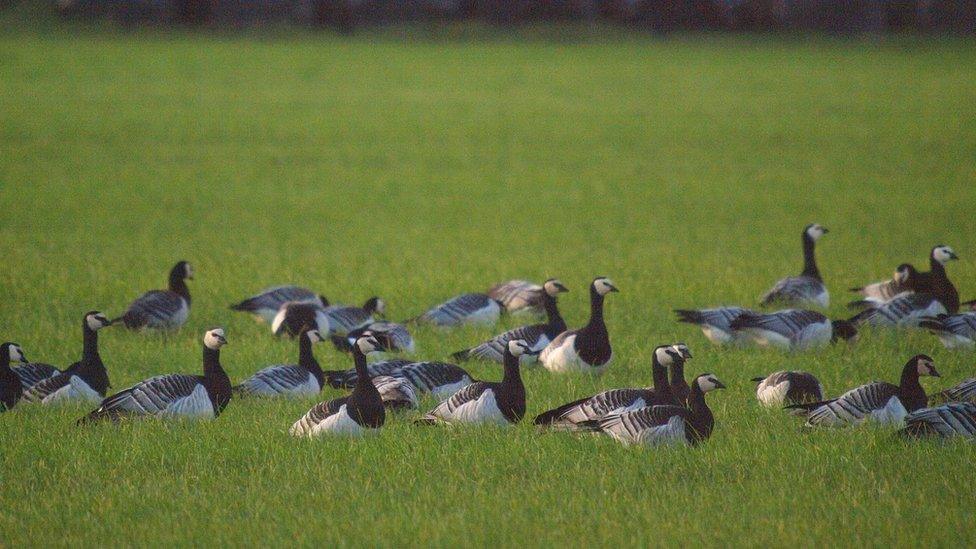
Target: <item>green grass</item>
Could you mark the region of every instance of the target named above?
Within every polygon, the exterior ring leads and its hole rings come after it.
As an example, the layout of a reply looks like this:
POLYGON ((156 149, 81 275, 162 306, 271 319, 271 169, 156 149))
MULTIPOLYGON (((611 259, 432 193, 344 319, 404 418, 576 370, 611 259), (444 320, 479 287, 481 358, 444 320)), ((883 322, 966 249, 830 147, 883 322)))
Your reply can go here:
MULTIPOLYGON (((115 314, 143 290, 162 286, 171 263, 186 257, 196 268, 193 312, 183 331, 169 335, 104 331, 100 345, 116 390, 158 372, 198 372, 202 330, 225 325, 230 343, 221 356, 233 380, 297 354, 295 347, 226 305, 266 285, 297 281, 347 303, 383 295, 394 318, 407 317, 444 298, 513 277, 559 277, 573 290, 560 303, 571 326, 586 321, 586 284, 596 275, 609 275, 623 291, 608 298, 607 317, 616 357, 600 380, 526 371, 529 415, 597 389, 648 383, 650 351, 655 344, 684 339, 696 354, 687 373, 716 372, 730 387, 709 397, 718 425, 708 444, 692 449, 629 449, 604 439, 535 433, 531 427, 420 429, 396 417, 377 436, 358 440, 293 440, 286 428, 315 401, 233 402, 216 422, 194 424, 147 421, 78 430, 73 424, 90 406, 21 407, 0 416, 0 545, 324 544, 329 545, 801 545, 972 545, 973 444, 903 443, 881 428, 804 432, 796 419, 757 407, 749 377, 785 368, 812 370, 832 393, 873 378, 896 379, 903 361, 918 351, 933 355, 944 379, 924 382, 929 390, 973 375, 973 355, 947 351, 929 334, 866 333, 860 342, 802 355, 712 348, 696 329, 673 322, 671 308, 754 302, 774 280, 800 269, 799 230, 813 219, 831 228, 818 253, 839 316, 847 287, 883 276, 904 260, 922 264, 931 245, 945 241, 964 257, 949 268, 964 297, 976 298, 976 233, 971 212, 976 196, 976 50, 971 43, 639 37, 562 42, 498 40, 454 42, 320 35, 266 36, 73 31, 54 26, 42 32, 8 29, 0 34, 0 242, 6 264, 0 278, 2 339, 19 341, 31 358, 63 365, 78 358, 80 315, 93 307, 115 314)), ((418 330, 419 357, 437 359, 494 333, 498 329, 418 330)), ((349 358, 321 345, 317 357, 329 369, 352 366, 349 358)), ((472 365, 476 377, 497 378, 497 367, 472 365)))

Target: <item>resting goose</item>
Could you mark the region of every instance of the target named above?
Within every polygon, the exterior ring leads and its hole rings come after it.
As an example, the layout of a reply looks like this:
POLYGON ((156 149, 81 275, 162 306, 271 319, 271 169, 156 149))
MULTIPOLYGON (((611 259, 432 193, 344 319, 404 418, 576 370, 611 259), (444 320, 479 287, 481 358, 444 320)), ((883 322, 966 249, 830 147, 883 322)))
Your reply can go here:
POLYGON ((377 389, 380 395, 384 406, 392 411, 411 410, 416 410, 419 406, 419 400, 416 392, 412 384, 406 379, 401 377, 387 376, 376 376, 372 378, 372 382, 377 389))
POLYGON ((271 323, 283 305, 289 302, 305 302, 312 303, 320 307, 326 307, 330 304, 325 297, 305 288, 292 285, 284 285, 264 289, 259 293, 229 307, 232 310, 250 313, 260 320, 271 323))
POLYGON ((705 393, 726 387, 715 375, 706 373, 698 376, 693 382, 688 407, 672 405, 651 406, 618 414, 613 414, 591 422, 587 426, 589 430, 603 433, 626 445, 645 445, 650 446, 683 445, 693 446, 709 438, 714 427, 714 417, 705 400, 705 393))
POLYGON ((215 328, 205 332, 203 339, 203 375, 173 374, 154 376, 103 400, 98 408, 79 420, 79 425, 109 419, 113 421, 131 417, 180 417, 200 419, 213 419, 219 416, 231 399, 232 391, 230 380, 220 363, 220 348, 227 343, 223 329, 215 328))
POLYGON ((959 314, 949 315, 940 315, 922 319, 919 323, 919 327, 928 329, 938 336, 945 347, 951 349, 958 348, 973 349, 976 345, 976 312, 964 312, 959 314))
POLYGON ((500 303, 508 313, 533 312, 544 312, 544 306, 543 297, 545 293, 543 285, 517 279, 500 283, 493 286, 487 291, 487 295, 500 303))
POLYGON ((926 406, 927 402, 926 394, 919 381, 920 376, 939 376, 931 357, 921 354, 911 358, 903 368, 899 385, 879 381, 875 381, 849 390, 838 398, 819 402, 789 405, 787 409, 808 411, 806 426, 841 427, 860 423, 866 420, 872 420, 882 424, 900 424, 907 414, 926 406))
POLYGON ((799 306, 817 306, 825 308, 829 306, 829 294, 824 284, 815 260, 815 244, 829 230, 818 224, 814 223, 806 227, 802 234, 802 239, 804 258, 804 268, 800 276, 786 278, 779 281, 762 297, 761 304, 765 306, 776 304, 799 306))
POLYGON ((377 350, 378 342, 369 334, 365 334, 356 341, 352 352, 358 377, 355 385, 350 395, 316 404, 306 414, 292 425, 289 432, 294 436, 318 436, 323 434, 342 435, 360 435, 368 430, 381 428, 385 422, 385 411, 382 397, 371 379, 367 369, 366 355, 377 350))
POLYGON ((918 272, 912 264, 905 263, 899 265, 891 279, 874 283, 861 287, 851 288, 850 291, 862 294, 863 299, 848 302, 848 307, 855 308, 869 307, 884 303, 903 293, 917 291, 918 285, 918 272))
POLYGON ((962 437, 971 439, 976 437, 976 404, 969 402, 955 402, 931 408, 923 408, 912 413, 905 417, 905 427, 899 431, 899 435, 909 438, 939 437, 943 438, 962 437))
POLYGON ((823 398, 823 388, 821 383, 813 374, 803 371, 778 371, 763 377, 752 378, 752 381, 757 382, 756 397, 763 406, 768 408, 813 402, 821 402, 823 398))
POLYGON ((267 397, 313 395, 318 394, 324 386, 324 374, 313 354, 313 344, 324 341, 319 331, 314 329, 308 329, 299 336, 299 356, 297 364, 280 364, 267 367, 259 371, 239 385, 233 389, 243 396, 256 396, 267 397))
POLYGON ((844 320, 831 320, 819 312, 799 309, 789 309, 767 314, 750 312, 743 313, 731 323, 732 330, 748 337, 759 346, 769 346, 789 351, 797 351, 823 347, 840 339, 849 340, 857 336, 857 330, 852 323, 844 320))
POLYGON ((607 277, 598 277, 590 284, 590 318, 587 326, 574 330, 564 331, 550 342, 540 353, 539 361, 547 370, 560 373, 569 372, 584 372, 598 375, 603 373, 610 363, 612 356, 612 349, 606 325, 604 321, 604 300, 607 293, 619 291, 607 277))
POLYGON ((611 414, 627 412, 653 405, 684 405, 673 393, 669 383, 667 369, 677 363, 683 363, 685 359, 681 352, 672 345, 657 346, 652 354, 652 388, 623 388, 609 390, 568 403, 538 415, 534 420, 535 425, 552 427, 557 429, 574 431, 584 429, 588 422, 599 419, 611 414))
POLYGON ((414 422, 421 424, 450 423, 494 423, 504 425, 518 423, 524 415, 526 407, 526 397, 525 390, 520 374, 519 356, 530 351, 529 345, 521 340, 512 340, 506 346, 504 356, 504 374, 502 382, 492 382, 478 381, 459 390, 432 410, 414 422))
POLYGON ((352 346, 357 338, 367 331, 371 332, 380 344, 379 351, 393 353, 405 352, 411 354, 416 351, 415 340, 404 325, 396 323, 383 321, 379 321, 351 331, 345 336, 332 335, 331 339, 335 347, 340 351, 351 352, 352 346))
POLYGON ((171 270, 169 274, 169 284, 167 290, 153 290, 145 293, 131 303, 123 315, 112 322, 122 321, 127 328, 134 329, 173 329, 178 328, 186 322, 190 311, 191 299, 185 280, 193 278, 193 269, 187 261, 180 261, 171 270))
POLYGON ((880 327, 918 327, 926 317, 936 317, 947 312, 945 306, 932 295, 920 293, 905 293, 885 303, 861 312, 851 318, 850 322, 858 326, 865 325, 880 327))
POLYGON ((567 329, 565 322, 559 312, 557 302, 558 293, 569 291, 558 279, 550 279, 545 282, 542 303, 548 317, 548 323, 537 324, 524 326, 507 331, 492 338, 475 347, 454 353, 452 357, 457 361, 474 360, 502 363, 505 348, 508 342, 517 339, 525 341, 530 347, 531 352, 522 354, 520 360, 522 364, 537 361, 538 353, 553 339, 567 329))
POLYGON ((377 297, 370 297, 362 307, 342 306, 326 306, 324 311, 329 320, 330 329, 334 334, 345 335, 352 331, 366 326, 375 321, 374 315, 381 316, 385 313, 385 302, 377 297))
POLYGON ((98 350, 98 330, 111 325, 112 321, 96 310, 85 314, 82 324, 83 340, 83 351, 81 360, 72 364, 62 372, 39 382, 24 391, 25 401, 47 404, 79 399, 98 402, 103 399, 110 384, 107 372, 98 350))
MULTIPOLYGON (((382 375, 405 378, 421 394, 431 393, 439 399, 446 398, 474 381, 471 375, 463 369, 453 364, 441 362, 414 362, 406 360, 391 360, 370 365, 368 369, 370 376, 377 376, 382 375)), ((358 373, 354 370, 326 371, 327 383, 332 386, 337 388, 354 386, 358 380, 358 373)))
POLYGON ((21 348, 17 343, 7 342, 0 345, 0 411, 4 411, 12 409, 22 397, 23 391, 23 386, 20 377, 11 369, 10 364, 13 360, 20 363, 28 363, 21 348))
POLYGON ((498 321, 501 310, 500 303, 485 294, 471 293, 455 297, 432 308, 424 313, 408 321, 423 324, 428 324, 443 327, 458 326, 464 324, 478 324, 491 325, 498 321))
POLYGON ((958 313, 960 306, 960 298, 957 290, 948 277, 945 266, 950 261, 959 259, 951 247, 941 244, 932 248, 929 259, 930 265, 930 272, 918 274, 918 292, 932 295, 942 303, 950 314, 958 313))
POLYGON ((976 403, 976 378, 968 378, 954 386, 933 395, 930 399, 930 403, 967 402, 971 402, 976 403))
POLYGON ((743 313, 758 314, 753 311, 740 307, 721 307, 712 309, 694 310, 688 310, 676 309, 677 321, 700 326, 704 334, 709 341, 716 345, 741 344, 749 339, 731 329, 731 323, 743 313))
POLYGON ((331 324, 324 308, 313 302, 287 302, 281 306, 271 323, 272 332, 277 336, 286 335, 290 337, 299 336, 306 327, 315 327, 322 335, 330 332, 331 324))

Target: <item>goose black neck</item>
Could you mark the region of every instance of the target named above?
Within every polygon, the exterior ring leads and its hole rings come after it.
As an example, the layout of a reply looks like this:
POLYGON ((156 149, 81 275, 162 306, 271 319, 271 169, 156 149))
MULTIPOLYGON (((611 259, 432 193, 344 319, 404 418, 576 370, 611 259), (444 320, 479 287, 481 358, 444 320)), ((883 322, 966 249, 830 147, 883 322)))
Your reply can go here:
POLYGON ((97 331, 88 327, 87 319, 83 321, 83 352, 82 357, 83 363, 95 359, 100 359, 98 349, 98 336, 97 331))
POLYGON ((559 311, 556 298, 546 293, 544 293, 543 301, 545 310, 547 315, 549 328, 555 331, 560 332, 566 331, 567 327, 566 324, 559 311))
POLYGON ((944 264, 937 260, 934 256, 930 256, 930 271, 934 274, 942 277, 946 277, 946 270, 944 264))
POLYGON ((12 371, 10 367, 10 363, 9 346, 0 351, 0 372, 12 371))
POLYGON ((216 376, 224 373, 219 359, 220 353, 219 349, 212 349, 204 345, 203 352, 203 363, 204 377, 210 379, 214 378, 216 376))
MULTIPOLYGON (((688 398, 688 404, 693 416, 697 419, 696 423, 704 425, 710 424, 713 419, 712 414, 706 403, 704 394, 696 379, 688 398)), ((708 437, 708 433, 700 433, 704 435, 708 437)))
POLYGON ((299 365, 309 371, 321 382, 324 378, 324 374, 319 364, 315 358, 312 349, 313 345, 306 332, 299 337, 299 365))
POLYGON ((804 232, 802 237, 804 258, 804 268, 802 274, 803 276, 807 276, 821 281, 821 275, 817 266, 815 256, 815 241, 810 235, 804 232))
POLYGON ((603 324, 604 320, 604 296, 599 293, 594 286, 591 286, 590 292, 591 312, 589 323, 591 325, 603 324))
POLYGON ((504 374, 502 383, 507 385, 516 384, 521 384, 522 382, 520 375, 519 358, 514 356, 507 348, 504 354, 503 366, 504 364, 504 374))
POLYGON ((364 386, 374 387, 371 381, 368 371, 366 355, 362 351, 357 344, 353 344, 352 349, 355 365, 355 369, 357 376, 357 387, 366 387, 364 386))
POLYGON ((918 370, 914 360, 905 365, 902 372, 899 387, 899 398, 907 411, 911 412, 926 406, 927 400, 923 387, 920 385, 918 370))
POLYGON ((186 284, 182 271, 180 267, 176 267, 169 273, 169 285, 168 283, 169 290, 183 297, 189 305, 191 299, 188 287, 186 284))
POLYGON ((670 379, 672 385, 684 382, 684 360, 676 360, 671 367, 671 372, 670 379))

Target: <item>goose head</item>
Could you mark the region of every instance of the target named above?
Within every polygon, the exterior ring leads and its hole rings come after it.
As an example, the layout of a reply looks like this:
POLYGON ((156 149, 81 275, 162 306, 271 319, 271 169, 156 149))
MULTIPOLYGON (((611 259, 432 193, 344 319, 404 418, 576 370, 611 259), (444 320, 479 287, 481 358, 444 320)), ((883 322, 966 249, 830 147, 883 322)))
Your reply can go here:
POLYGON ((931 258, 943 265, 952 260, 957 260, 958 257, 952 248, 941 244, 934 247, 931 252, 931 258))
POLYGON ((691 359, 692 355, 688 346, 684 343, 679 342, 672 345, 671 348, 678 352, 683 360, 691 359))
POLYGON ((608 277, 597 277, 592 282, 591 286, 596 293, 601 296, 604 296, 611 292, 619 292, 618 288, 613 283, 608 277))
POLYGON ((213 328, 204 333, 203 342, 206 348, 213 350, 218 350, 223 346, 227 344, 227 340, 223 328, 213 328))
POLYGON ((831 322, 832 328, 832 342, 836 342, 840 339, 849 340, 855 340, 858 334, 858 331, 854 323, 847 320, 834 320, 831 322))
POLYGON ((362 308, 369 314, 375 314, 378 316, 384 316, 386 311, 386 305, 384 300, 375 296, 368 299, 362 308))
POLYGON ((818 241, 823 235, 829 232, 827 228, 817 223, 812 223, 805 228, 804 231, 805 236, 814 242, 818 241))
POLYGON ((194 275, 193 269, 189 262, 182 260, 177 262, 171 270, 170 277, 171 279, 188 280, 192 280, 194 275))
POLYGON ((714 374, 709 373, 705 373, 696 377, 695 383, 702 393, 706 393, 714 390, 727 388, 714 374))
POLYGON ((0 355, 5 355, 7 359, 11 362, 28 363, 23 351, 19 344, 11 342, 0 344, 0 355))
POLYGON ((559 279, 551 278, 546 280, 543 286, 545 293, 552 297, 556 297, 559 293, 568 292, 569 290, 559 279))
POLYGON ((908 263, 903 263, 897 267, 893 277, 895 281, 901 284, 905 284, 915 277, 917 271, 914 266, 908 263))
POLYGON ((680 350, 676 349, 674 345, 662 345, 655 348, 654 353, 654 358, 657 363, 662 366, 669 367, 676 363, 676 362, 684 360, 680 350))
POLYGON ((368 331, 358 337, 355 342, 355 346, 365 355, 374 352, 380 351, 381 347, 379 342, 375 335, 372 332, 368 331))
POLYGON ((507 348, 508 352, 513 356, 517 358, 523 355, 523 354, 530 353, 531 349, 527 342, 520 339, 508 341, 507 348))
POLYGON ((919 354, 910 359, 909 364, 914 366, 914 367, 919 377, 926 376, 941 377, 935 366, 933 359, 929 356, 924 354, 919 354))
POLYGON ((324 341, 322 334, 320 333, 318 329, 307 329, 304 333, 308 340, 313 344, 324 341))
POLYGON ((112 321, 106 317, 102 312, 92 310, 86 313, 84 317, 85 326, 92 331, 96 331, 111 325, 112 321))

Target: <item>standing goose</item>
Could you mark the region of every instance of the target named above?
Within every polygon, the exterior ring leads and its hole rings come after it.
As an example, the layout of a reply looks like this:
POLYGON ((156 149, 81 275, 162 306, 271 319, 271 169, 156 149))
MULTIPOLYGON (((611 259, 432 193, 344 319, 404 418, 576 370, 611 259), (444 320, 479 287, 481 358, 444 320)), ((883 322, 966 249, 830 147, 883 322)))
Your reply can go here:
POLYGON ((674 345, 663 345, 655 348, 652 357, 652 372, 653 388, 622 388, 609 390, 568 403, 538 415, 534 420, 535 425, 552 427, 561 430, 581 430, 590 422, 612 414, 617 414, 655 405, 683 405, 672 392, 668 379, 667 368, 685 360, 680 350, 676 349, 674 345))
POLYGON ((938 336, 945 347, 950 349, 957 348, 973 349, 976 345, 976 312, 964 312, 959 314, 949 315, 940 315, 922 319, 919 323, 919 327, 928 329, 938 336))
POLYGON ((969 402, 955 402, 931 408, 923 408, 909 414, 905 419, 905 427, 899 431, 899 435, 909 438, 939 437, 943 438, 962 437, 970 439, 976 438, 976 404, 969 402))
POLYGON ((524 280, 515 279, 500 283, 493 286, 487 291, 487 295, 501 304, 508 313, 532 312, 544 312, 544 306, 543 297, 545 293, 544 286, 524 280))
POLYGON ((371 429, 378 429, 385 424, 385 411, 382 397, 371 379, 367 369, 366 354, 374 352, 379 344, 368 332, 357 340, 353 350, 357 380, 352 392, 347 396, 319 403, 314 406, 301 418, 292 425, 289 432, 294 436, 315 436, 326 434, 359 435, 371 429))
POLYGON ((946 307, 937 299, 929 294, 919 293, 906 293, 876 307, 865 310, 852 317, 849 321, 858 326, 865 325, 880 327, 918 327, 922 321, 929 317, 936 317, 947 312, 946 307))
POLYGON ((589 430, 601 432, 626 445, 645 445, 652 446, 675 445, 686 445, 693 446, 709 438, 714 428, 714 416, 705 401, 705 393, 718 389, 722 389, 726 386, 714 375, 706 373, 698 376, 693 382, 688 407, 670 405, 652 406, 622 413, 610 415, 586 424, 589 430))
POLYGON ((230 306, 231 310, 250 313, 260 320, 271 323, 283 305, 289 302, 304 302, 311 303, 320 307, 327 307, 329 303, 325 296, 317 294, 307 288, 291 285, 284 285, 264 289, 259 293, 236 304, 230 306))
POLYGON ((919 382, 919 376, 939 376, 931 357, 921 354, 911 358, 903 368, 899 385, 879 381, 875 381, 849 390, 838 398, 819 402, 789 405, 786 409, 803 410, 808 412, 807 426, 841 427, 860 423, 868 419, 884 424, 900 424, 907 414, 926 406, 927 398, 924 390, 919 382))
POLYGON ((933 395, 930 399, 929 403, 969 402, 976 403, 976 378, 968 378, 954 386, 933 395))
POLYGON ((424 313, 408 321, 423 324, 428 324, 443 327, 458 326, 464 324, 478 324, 491 325, 498 321, 501 310, 500 303, 485 294, 471 293, 455 297, 432 308, 424 313))
POLYGON ((109 419, 115 421, 123 418, 147 416, 156 417, 181 417, 203 419, 213 419, 219 416, 231 399, 232 391, 230 379, 220 364, 220 348, 227 343, 223 329, 215 328, 206 332, 203 338, 203 375, 175 374, 159 375, 140 382, 103 400, 98 408, 79 420, 79 425, 109 419))
POLYGON ((23 386, 20 377, 11 369, 10 364, 13 361, 24 363, 28 363, 20 346, 15 343, 8 342, 0 345, 0 411, 4 411, 12 409, 22 397, 23 393, 23 386))
POLYGON ((716 345, 737 344, 745 343, 749 339, 731 329, 731 323, 743 313, 758 314, 753 311, 740 307, 733 306, 699 310, 690 310, 676 309, 677 321, 700 326, 704 334, 709 341, 716 345))
POLYGON ((345 335, 352 331, 366 326, 375 321, 374 315, 381 316, 385 314, 385 302, 377 297, 370 297, 362 307, 343 306, 339 305, 325 307, 324 311, 329 320, 330 329, 334 334, 345 335))
POLYGON ((849 290, 861 294, 864 298, 849 302, 847 307, 858 308, 882 304, 903 293, 916 291, 918 286, 918 277, 919 273, 915 267, 908 263, 900 264, 891 279, 874 283, 861 287, 853 288, 849 290))
POLYGON ((797 351, 823 347, 840 339, 850 340, 857 335, 857 330, 852 323, 844 320, 831 320, 819 312, 797 309, 789 309, 768 314, 756 313, 743 313, 731 323, 731 328, 735 331, 751 338, 753 342, 760 346, 770 346, 789 351, 797 351))
POLYGON ((504 356, 504 375, 501 382, 475 382, 461 389, 415 422, 419 424, 452 423, 494 423, 504 425, 518 423, 524 415, 526 407, 526 393, 520 374, 519 356, 530 351, 529 345, 521 340, 513 340, 506 345, 504 356))
POLYGON ((243 396, 258 396, 267 397, 313 395, 318 394, 324 386, 324 374, 313 354, 313 344, 324 341, 319 331, 314 329, 306 329, 299 338, 299 354, 298 363, 286 365, 280 364, 267 367, 259 371, 242 383, 233 389, 243 396))
POLYGON ((814 223, 807 226, 802 233, 802 239, 804 258, 804 268, 800 276, 786 278, 779 281, 762 297, 761 305, 780 304, 790 306, 817 306, 825 308, 829 306, 829 294, 824 284, 815 260, 815 244, 829 230, 818 224, 814 223))
POLYGON ((353 330, 344 336, 332 335, 330 337, 335 347, 340 351, 351 352, 352 346, 357 338, 367 331, 371 332, 380 344, 379 351, 393 353, 404 352, 413 354, 416 349, 414 339, 405 326, 394 322, 378 321, 353 330))
POLYGON ((778 371, 763 377, 752 378, 752 381, 757 382, 756 397, 763 406, 769 408, 823 401, 823 388, 821 383, 813 374, 803 371, 778 371))
POLYGON ((377 389, 380 395, 384 406, 392 411, 411 410, 419 409, 419 400, 414 386, 406 379, 401 377, 387 376, 376 376, 372 378, 372 382, 377 389))
POLYGON ((288 302, 283 304, 274 317, 271 324, 272 332, 277 336, 286 335, 290 337, 298 337, 306 327, 313 327, 323 334, 329 333, 331 325, 324 308, 314 302, 288 302))
POLYGON ((169 274, 169 284, 167 290, 153 290, 145 293, 131 303, 125 313, 113 322, 121 320, 127 328, 134 329, 148 328, 153 329, 173 329, 178 328, 186 322, 190 311, 191 299, 185 280, 193 278, 193 269, 187 261, 179 261, 171 270, 169 274))
POLYGON ((687 405, 688 399, 691 389, 684 376, 684 366, 686 361, 693 357, 687 345, 683 343, 676 343, 671 347, 680 354, 682 358, 673 362, 670 369, 670 385, 671 391, 676 401, 681 405, 687 405))
MULTIPOLYGON (((404 360, 393 360, 373 364, 368 367, 369 376, 391 376, 406 379, 421 394, 431 393, 439 399, 446 398, 474 381, 469 373, 456 365, 442 362, 415 362, 404 360)), ((332 386, 337 388, 354 386, 358 380, 358 373, 353 369, 343 371, 326 371, 327 383, 332 386)))
POLYGON ((498 335, 473 348, 457 352, 452 355, 455 360, 462 361, 470 359, 502 363, 505 349, 508 342, 517 339, 525 341, 530 347, 531 352, 522 354, 520 358, 522 364, 537 360, 538 353, 553 339, 567 329, 565 322, 559 312, 557 302, 558 293, 569 291, 558 279, 550 279, 545 282, 542 303, 548 317, 548 323, 529 325, 513 329, 498 335))
POLYGON ((591 309, 589 323, 581 328, 563 332, 551 341, 541 352, 539 359, 541 363, 547 370, 555 372, 584 372, 598 375, 604 372, 612 358, 612 349, 606 325, 604 321, 604 300, 607 293, 619 291, 607 277, 598 277, 590 284, 590 295, 591 309))
POLYGON ((83 340, 83 351, 81 360, 72 364, 61 373, 41 381, 25 390, 24 396, 27 401, 48 404, 70 400, 82 399, 97 402, 103 399, 110 384, 106 368, 99 354, 97 331, 113 323, 99 311, 91 311, 85 314, 82 324, 83 340))

